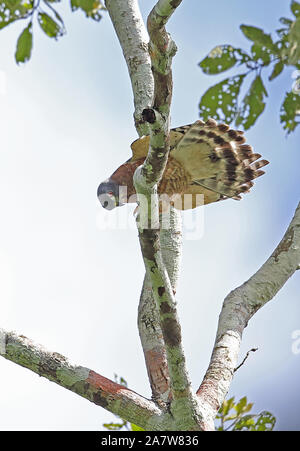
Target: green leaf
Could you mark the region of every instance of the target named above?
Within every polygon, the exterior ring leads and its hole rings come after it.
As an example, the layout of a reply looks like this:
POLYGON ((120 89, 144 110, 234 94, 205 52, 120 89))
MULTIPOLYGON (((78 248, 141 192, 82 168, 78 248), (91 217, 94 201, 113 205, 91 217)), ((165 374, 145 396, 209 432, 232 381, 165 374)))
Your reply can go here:
POLYGON ((247 430, 252 430, 252 429, 255 425, 255 418, 254 420, 255 415, 245 415, 235 424, 232 430, 234 431, 247 430))
POLYGON ((0 3, 0 30, 2 29, 11 23, 18 20, 23 19, 29 16, 32 11, 33 7, 33 0, 6 0, 1 2, 0 3))
POLYGON ((290 31, 288 36, 288 40, 290 45, 288 53, 288 63, 292 65, 297 65, 300 61, 300 16, 299 16, 296 21, 295 20, 291 26, 290 31))
POLYGON ((290 45, 288 40, 289 36, 289 32, 287 31, 285 34, 284 32, 280 35, 279 30, 277 30, 278 33, 280 37, 280 40, 276 42, 277 51, 280 58, 284 64, 288 64, 288 59, 289 49, 290 45))
POLYGON ((287 18, 281 17, 279 20, 280 23, 284 25, 287 25, 289 27, 293 22, 292 20, 287 18))
POLYGON ((120 384, 125 386, 126 388, 127 386, 127 381, 122 377, 120 377, 120 383, 119 381, 120 384))
POLYGON ((109 430, 116 431, 121 429, 122 427, 123 429, 124 423, 116 423, 110 422, 112 423, 104 423, 103 426, 104 427, 109 430))
POLYGON ((30 22, 29 25, 23 30, 18 39, 16 49, 15 55, 15 59, 17 63, 24 63, 28 61, 30 59, 31 55, 33 41, 32 32, 32 25, 30 22))
POLYGON ((292 13, 296 16, 294 17, 300 17, 300 3, 295 1, 292 1, 291 5, 291 9, 292 13))
POLYGON ((216 431, 230 431, 228 430, 237 431, 271 431, 275 427, 276 419, 270 412, 264 411, 259 414, 252 414, 244 415, 253 409, 253 403, 247 403, 247 397, 242 397, 236 405, 234 401, 234 396, 228 400, 225 400, 218 412, 217 419, 221 421, 220 425, 216 427, 216 431), (237 414, 226 416, 233 407, 237 414))
POLYGON ((102 4, 100 0, 71 0, 71 7, 72 11, 79 9, 83 10, 85 12, 86 16, 91 18, 96 21, 100 21, 101 17, 102 17, 100 13, 98 12, 101 10, 105 10, 105 8, 103 4, 102 4))
POLYGON ((64 34, 65 30, 64 30, 63 26, 61 26, 48 15, 49 14, 39 12, 38 15, 38 20, 39 24, 46 35, 52 38, 56 39, 64 34))
POLYGON ((247 405, 247 398, 245 397, 240 400, 238 404, 234 407, 237 413, 237 416, 240 416, 245 414, 251 411, 253 407, 253 403, 248 403, 247 405))
POLYGON ((253 60, 263 64, 264 66, 268 66, 270 64, 271 60, 272 52, 270 49, 263 45, 254 43, 251 48, 251 52, 253 60))
POLYGON ((131 430, 134 431, 144 431, 144 429, 132 423, 131 424, 131 430))
POLYGON ((258 75, 254 80, 247 94, 243 100, 242 105, 239 111, 236 121, 236 126, 243 125, 244 129, 247 130, 254 124, 265 108, 264 97, 268 95, 266 90, 263 84, 261 77, 258 75))
POLYGON ((224 121, 230 123, 235 119, 237 112, 237 101, 241 85, 246 74, 243 74, 226 79, 210 88, 205 92, 200 101, 199 107, 200 111, 200 116, 203 120, 207 120, 209 118, 213 118, 220 121, 224 121))
POLYGON ((280 41, 277 41, 275 45, 277 46, 277 48, 282 46, 282 42, 281 40, 287 41, 288 40, 289 28, 279 28, 281 29, 277 29, 276 32, 278 35, 280 39, 280 41))
POLYGON ((261 431, 261 430, 268 431, 272 431, 276 423, 276 419, 270 412, 264 411, 265 412, 261 412, 259 417, 256 423, 256 430, 261 431))
POLYGON ((122 385, 126 387, 128 386, 127 381, 121 376, 119 377, 115 372, 114 374, 114 381, 118 384, 122 385))
POLYGON ((52 12, 55 16, 58 21, 61 22, 62 27, 63 31, 63 35, 65 32, 65 26, 62 18, 59 14, 54 8, 51 4, 51 3, 58 2, 62 1, 60 0, 44 0, 44 3, 50 8, 52 12))
POLYGON ((284 68, 284 63, 280 60, 274 65, 273 70, 270 76, 269 77, 269 81, 271 81, 276 78, 276 77, 280 75, 284 68))
POLYGON ((230 45, 219 45, 214 48, 208 55, 208 56, 201 61, 199 65, 202 69, 204 73, 211 75, 212 74, 217 74, 225 71, 231 68, 237 63, 241 64, 250 60, 250 57, 244 52, 240 49, 236 49, 230 45))
POLYGON ((238 415, 241 415, 239 414, 243 413, 243 409, 246 407, 247 403, 247 397, 244 397, 239 400, 239 402, 234 406, 236 407, 234 407, 238 415))
POLYGON ((234 404, 235 397, 233 397, 229 399, 224 401, 220 409, 219 408, 219 413, 224 416, 228 415, 229 411, 233 408, 235 403, 234 404))
POLYGON ((297 92, 292 91, 286 94, 284 101, 281 107, 280 116, 281 123, 283 123, 283 129, 287 130, 287 134, 288 134, 295 130, 298 125, 299 125, 300 121, 300 93, 295 89, 293 90, 297 92))
POLYGON ((223 420, 226 421, 224 422, 231 421, 237 419, 238 415, 235 413, 236 414, 227 415, 229 416, 224 416, 223 420))
POLYGON ((275 51, 276 49, 272 40, 271 35, 267 34, 261 29, 253 26, 241 25, 240 28, 244 35, 250 40, 257 44, 259 44, 270 49, 271 50, 275 51))
POLYGON ((1 12, 0 14, 0 30, 7 26, 11 23, 15 21, 15 19, 6 20, 5 16, 2 17, 1 12))

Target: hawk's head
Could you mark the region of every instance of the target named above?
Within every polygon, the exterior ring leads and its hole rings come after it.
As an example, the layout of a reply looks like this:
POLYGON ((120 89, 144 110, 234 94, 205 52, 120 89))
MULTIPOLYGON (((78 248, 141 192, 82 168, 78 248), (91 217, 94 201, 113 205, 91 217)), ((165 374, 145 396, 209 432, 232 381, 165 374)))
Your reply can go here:
POLYGON ((112 180, 108 179, 100 184, 97 191, 97 195, 100 202, 103 208, 110 210, 114 209, 115 207, 123 205, 119 203, 119 185, 115 182, 112 180))

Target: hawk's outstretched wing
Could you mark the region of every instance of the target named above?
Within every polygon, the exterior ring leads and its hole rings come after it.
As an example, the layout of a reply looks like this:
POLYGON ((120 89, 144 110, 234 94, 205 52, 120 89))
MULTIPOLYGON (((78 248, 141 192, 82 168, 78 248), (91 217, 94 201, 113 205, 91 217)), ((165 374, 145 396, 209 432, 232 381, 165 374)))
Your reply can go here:
MULTIPOLYGON (((205 122, 199 120, 192 124, 175 128, 170 131, 170 153, 167 165, 158 188, 161 194, 176 195, 182 198, 187 194, 192 195, 193 200, 186 205, 177 203, 176 208, 181 209, 194 208, 200 204, 196 201, 197 194, 203 194, 205 204, 228 198, 241 199, 240 194, 248 192, 253 185, 253 180, 265 173, 260 169, 268 164, 267 160, 260 159, 261 155, 253 152, 253 148, 246 143, 243 131, 231 129, 227 124, 218 124, 213 118, 205 122)), ((147 155, 150 141, 150 136, 144 136, 133 142, 131 146, 132 152, 132 158, 118 168, 110 178, 99 187, 101 194, 105 193, 106 187, 111 193, 113 188, 115 198, 118 186, 128 186, 128 197, 135 192, 132 177, 137 166, 141 164, 147 155)))

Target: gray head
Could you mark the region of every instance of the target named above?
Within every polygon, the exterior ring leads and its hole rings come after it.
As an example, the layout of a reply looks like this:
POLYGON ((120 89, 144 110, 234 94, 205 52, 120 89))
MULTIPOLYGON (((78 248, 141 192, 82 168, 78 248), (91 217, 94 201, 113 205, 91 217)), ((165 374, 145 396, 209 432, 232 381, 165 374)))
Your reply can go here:
POLYGON ((100 184, 97 191, 97 195, 102 207, 108 210, 111 210, 118 206, 123 204, 119 204, 119 185, 115 182, 111 180, 108 179, 100 184))

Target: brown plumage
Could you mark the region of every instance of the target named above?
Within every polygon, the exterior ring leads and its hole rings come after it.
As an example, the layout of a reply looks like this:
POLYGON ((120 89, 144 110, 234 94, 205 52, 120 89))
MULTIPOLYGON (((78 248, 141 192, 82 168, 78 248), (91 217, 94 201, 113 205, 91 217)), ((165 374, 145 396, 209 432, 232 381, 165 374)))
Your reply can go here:
MULTIPOLYGON (((185 209, 194 208, 199 205, 206 204, 229 198, 240 200, 242 194, 248 192, 253 185, 252 180, 264 174, 261 168, 268 164, 268 160, 260 160, 261 155, 253 152, 252 146, 245 144, 244 132, 232 129, 226 124, 218 124, 212 118, 205 122, 197 121, 193 124, 175 128, 170 131, 170 154, 165 171, 158 187, 159 195, 166 194, 171 203, 178 209, 185 209)), ((133 183, 133 175, 136 168, 143 163, 147 155, 150 141, 149 136, 145 136, 133 142, 131 146, 133 154, 132 158, 118 168, 109 179, 99 185, 98 196, 103 208, 111 209, 124 203, 136 201, 135 191, 133 183)))

